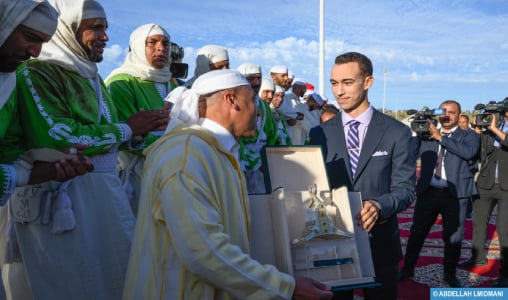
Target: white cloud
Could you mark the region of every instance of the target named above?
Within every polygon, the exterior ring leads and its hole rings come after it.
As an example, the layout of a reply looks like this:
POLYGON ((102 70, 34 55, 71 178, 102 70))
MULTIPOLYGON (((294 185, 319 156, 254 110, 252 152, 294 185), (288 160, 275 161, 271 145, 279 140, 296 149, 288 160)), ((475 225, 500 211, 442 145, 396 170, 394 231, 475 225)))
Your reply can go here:
MULTIPOLYGON (((506 54, 508 34, 505 30, 508 10, 503 0, 442 1, 430 0, 370 1, 366 0, 348 1, 326 0, 325 27, 325 83, 335 56, 346 51, 360 51, 373 59, 376 81, 369 94, 372 102, 379 107, 383 96, 383 69, 387 69, 387 106, 396 105, 400 108, 416 108, 432 102, 455 97, 467 107, 477 103, 479 98, 502 99, 508 94, 505 89, 508 83, 508 58, 506 54)), ((143 9, 139 10, 139 2, 130 0, 123 1, 112 0, 104 2, 110 23, 110 46, 106 52, 107 56, 100 68, 103 75, 123 61, 130 31, 142 24, 150 22, 159 23, 171 33, 173 40, 185 48, 185 62, 190 64, 189 74, 193 74, 195 51, 206 44, 219 44, 228 47, 232 68, 248 60, 260 64, 266 74, 274 64, 285 64, 299 77, 303 77, 318 86, 319 71, 318 50, 318 1, 294 0, 290 1, 262 0, 251 2, 240 2, 229 0, 219 0, 211 2, 191 0, 169 3, 161 0, 148 0, 143 3, 143 9)))

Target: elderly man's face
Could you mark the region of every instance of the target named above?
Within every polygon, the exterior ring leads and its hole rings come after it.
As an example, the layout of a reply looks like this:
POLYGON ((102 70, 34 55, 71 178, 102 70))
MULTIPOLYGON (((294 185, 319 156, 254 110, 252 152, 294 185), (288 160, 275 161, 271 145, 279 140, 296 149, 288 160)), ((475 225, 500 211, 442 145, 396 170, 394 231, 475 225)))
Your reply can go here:
POLYGON ((163 35, 158 34, 156 35, 152 35, 146 38, 145 47, 145 52, 146 58, 150 65, 155 68, 160 69, 168 65, 170 49, 170 41, 167 37, 163 35))
POLYGON ((252 88, 247 86, 244 86, 237 89, 238 92, 236 93, 237 103, 236 102, 237 107, 236 111, 239 112, 235 115, 234 124, 233 134, 236 138, 247 137, 252 137, 256 134, 257 122, 257 116, 258 112, 256 104, 256 99, 255 94, 252 88))
POLYGON ((48 42, 51 37, 47 35, 24 25, 19 25, 11 34, 0 48, 0 72, 13 72, 24 61, 32 57, 39 57, 43 43, 48 42))
POLYGON ((108 21, 104 18, 97 18, 93 19, 88 19, 82 20, 78 29, 76 33, 76 38, 79 43, 88 55, 88 59, 93 62, 101 62, 103 59, 103 53, 106 46, 106 43, 109 39, 106 33, 108 26, 108 21))

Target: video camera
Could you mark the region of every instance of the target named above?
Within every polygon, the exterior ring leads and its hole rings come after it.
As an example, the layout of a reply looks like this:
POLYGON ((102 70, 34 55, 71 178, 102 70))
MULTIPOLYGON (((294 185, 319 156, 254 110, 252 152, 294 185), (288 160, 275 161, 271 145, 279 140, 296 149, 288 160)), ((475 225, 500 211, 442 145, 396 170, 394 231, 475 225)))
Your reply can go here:
POLYGON ((494 114, 497 121, 496 125, 498 128, 504 118, 504 111, 508 111, 508 99, 505 98, 504 100, 499 102, 491 101, 486 104, 479 104, 475 105, 474 109, 483 112, 476 115, 476 126, 487 127, 491 125, 493 118, 494 114))
POLYGON ((437 120, 433 117, 446 114, 446 109, 430 109, 425 107, 420 111, 412 110, 408 110, 407 113, 409 115, 415 115, 410 125, 412 130, 418 134, 424 134, 429 133, 430 125, 430 121, 437 127, 437 120))

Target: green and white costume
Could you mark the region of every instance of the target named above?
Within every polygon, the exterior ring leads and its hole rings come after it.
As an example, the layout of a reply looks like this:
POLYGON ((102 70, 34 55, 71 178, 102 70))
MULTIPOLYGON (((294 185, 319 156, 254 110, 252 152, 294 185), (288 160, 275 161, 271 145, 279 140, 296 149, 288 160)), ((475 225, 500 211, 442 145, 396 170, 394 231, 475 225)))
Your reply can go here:
POLYGON ((116 166, 119 145, 130 139, 131 129, 125 124, 119 123, 114 105, 98 73, 96 64, 92 62, 74 37, 84 14, 89 18, 105 18, 105 14, 97 2, 90 0, 67 1, 63 0, 49 0, 59 12, 59 22, 57 31, 49 43, 44 44, 39 60, 32 60, 19 67, 17 74, 17 87, 21 125, 25 134, 25 142, 28 148, 46 147, 56 149, 63 149, 75 144, 84 144, 88 146, 82 153, 90 157, 94 165, 94 171, 62 183, 50 182, 35 186, 28 190, 17 190, 10 201, 11 205, 16 201, 23 200, 29 201, 29 208, 40 212, 34 220, 26 221, 26 217, 34 217, 18 206, 10 215, 15 220, 16 232, 33 299, 120 299, 123 287, 133 233, 135 219, 117 173, 116 166), (95 11, 85 11, 91 4, 95 11))
MULTIPOLYGON (((147 37, 157 34, 165 35, 169 40, 170 36, 163 28, 155 24, 147 24, 139 27, 132 32, 130 39, 130 50, 123 65, 113 71, 105 80, 118 113, 119 120, 124 121, 140 110, 148 110, 159 109, 164 106, 164 100, 173 87, 170 83, 171 73, 168 66, 161 69, 154 68, 147 60, 145 54, 147 37)), ((137 145, 137 151, 121 148, 118 163, 122 183, 129 197, 132 209, 135 215, 137 214, 141 179, 141 173, 145 159, 142 150, 159 138, 164 131, 148 133, 141 145, 137 145)))

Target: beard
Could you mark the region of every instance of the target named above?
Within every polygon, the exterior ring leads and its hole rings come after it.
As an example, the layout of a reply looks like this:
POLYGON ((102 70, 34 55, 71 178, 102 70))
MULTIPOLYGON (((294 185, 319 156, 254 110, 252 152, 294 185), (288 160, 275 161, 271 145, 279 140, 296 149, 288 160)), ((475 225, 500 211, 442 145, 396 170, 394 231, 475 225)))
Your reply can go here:
POLYGON ((93 62, 97 63, 102 62, 103 58, 103 55, 95 52, 94 53, 93 48, 98 47, 104 47, 105 49, 105 44, 94 44, 92 49, 88 48, 83 49, 86 51, 87 59, 93 62))

